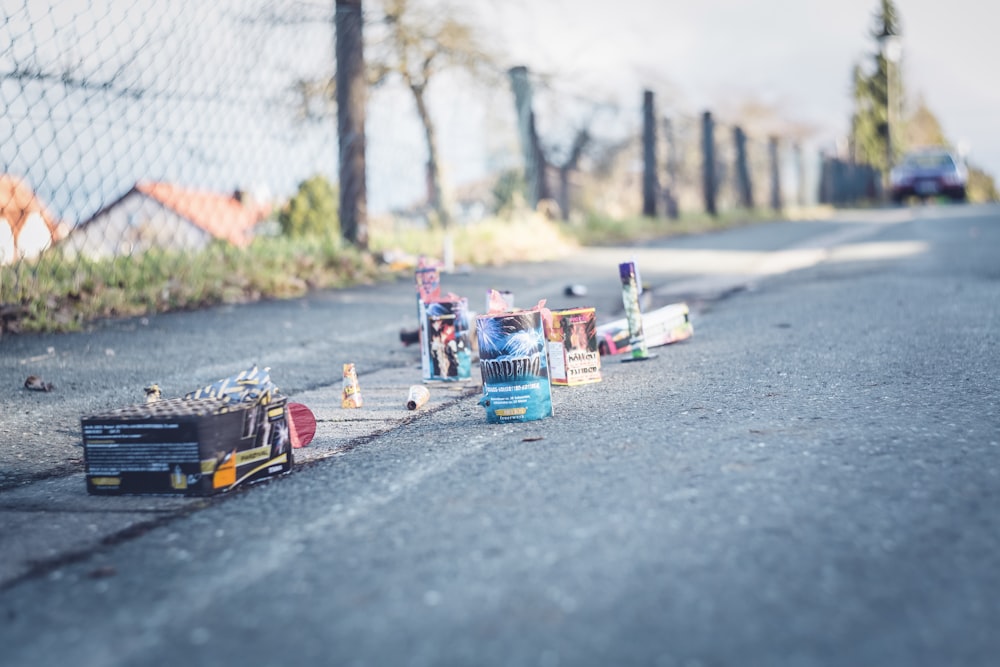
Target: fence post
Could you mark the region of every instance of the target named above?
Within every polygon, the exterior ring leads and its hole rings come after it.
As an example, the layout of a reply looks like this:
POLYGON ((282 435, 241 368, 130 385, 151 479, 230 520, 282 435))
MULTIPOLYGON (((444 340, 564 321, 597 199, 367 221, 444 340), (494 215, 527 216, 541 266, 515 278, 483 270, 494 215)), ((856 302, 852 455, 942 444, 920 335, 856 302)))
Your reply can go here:
POLYGON ((802 144, 798 141, 793 142, 793 154, 795 163, 796 183, 796 203, 799 207, 803 207, 807 205, 806 185, 806 169, 803 157, 802 144))
POLYGON ((539 144, 534 119, 531 84, 528 75, 528 69, 524 65, 511 68, 508 72, 514 94, 519 135, 524 161, 524 171, 527 200, 532 209, 536 208, 540 199, 544 197, 544 161, 539 144))
POLYGON ((740 205, 747 209, 753 209, 754 205, 753 200, 751 181, 748 165, 746 150, 746 135, 740 126, 733 127, 733 134, 736 152, 736 167, 737 185, 740 205))
POLYGON ((366 82, 363 49, 363 27, 362 0, 336 0, 335 21, 336 45, 336 86, 339 150, 339 213, 341 234, 347 241, 364 250, 368 245, 365 148, 366 144, 365 123, 366 82))
POLYGON ((779 152, 778 154, 779 142, 778 137, 772 135, 769 139, 769 155, 770 171, 771 189, 770 204, 772 209, 776 212, 781 212, 782 204, 780 177, 779 152))
POLYGON ((663 191, 667 218, 677 220, 679 213, 676 193, 677 181, 676 174, 677 168, 676 149, 673 131, 673 125, 669 118, 663 118, 665 141, 667 150, 666 163, 666 185, 663 191))
POLYGON ((643 205, 642 215, 649 217, 656 217, 659 185, 657 176, 658 172, 656 149, 657 145, 654 99, 654 92, 645 89, 643 96, 643 205))
POLYGON ((704 111, 702 119, 702 145, 703 167, 703 190, 705 202, 705 211, 712 216, 717 216, 716 199, 715 155, 714 144, 714 124, 711 111, 704 111))

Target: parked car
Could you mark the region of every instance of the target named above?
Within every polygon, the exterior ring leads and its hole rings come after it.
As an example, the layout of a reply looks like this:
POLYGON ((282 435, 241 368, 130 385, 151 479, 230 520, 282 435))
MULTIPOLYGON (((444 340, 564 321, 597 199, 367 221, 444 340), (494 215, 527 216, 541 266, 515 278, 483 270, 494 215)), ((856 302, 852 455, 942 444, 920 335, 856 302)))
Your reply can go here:
POLYGON ((909 153, 903 159, 890 173, 890 196, 894 202, 900 203, 910 197, 916 197, 923 201, 929 198, 942 196, 957 201, 966 201, 967 169, 962 160, 958 159, 951 151, 943 148, 929 148, 909 153))

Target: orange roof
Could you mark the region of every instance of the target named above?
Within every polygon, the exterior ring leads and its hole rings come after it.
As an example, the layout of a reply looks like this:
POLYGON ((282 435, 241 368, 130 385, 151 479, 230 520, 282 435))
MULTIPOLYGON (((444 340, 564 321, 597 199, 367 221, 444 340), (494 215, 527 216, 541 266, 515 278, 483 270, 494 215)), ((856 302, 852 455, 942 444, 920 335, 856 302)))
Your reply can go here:
POLYGON ((217 238, 225 240, 238 246, 248 245, 251 239, 250 231, 258 223, 266 217, 269 211, 266 206, 250 202, 244 203, 232 195, 224 195, 212 192, 185 189, 168 183, 150 182, 141 182, 136 184, 136 190, 154 199, 217 238))
POLYGON ((0 218, 5 218, 11 227, 13 235, 16 239, 27 219, 32 213, 38 213, 41 217, 52 234, 54 239, 59 237, 59 227, 55 220, 28 185, 18 178, 7 174, 0 174, 0 218))

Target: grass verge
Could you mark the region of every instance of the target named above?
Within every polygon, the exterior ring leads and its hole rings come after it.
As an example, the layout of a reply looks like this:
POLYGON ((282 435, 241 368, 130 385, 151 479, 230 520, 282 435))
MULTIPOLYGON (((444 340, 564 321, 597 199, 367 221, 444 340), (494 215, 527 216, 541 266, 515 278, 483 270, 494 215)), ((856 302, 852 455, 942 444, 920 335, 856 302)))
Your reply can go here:
POLYGON ((592 215, 577 223, 554 222, 536 214, 525 214, 509 219, 491 219, 445 231, 373 224, 368 252, 356 250, 335 238, 259 238, 245 250, 219 242, 197 252, 148 252, 143 255, 102 260, 68 259, 55 247, 37 259, 0 267, 0 334, 79 331, 97 320, 200 308, 218 304, 303 296, 310 290, 336 288, 393 278, 412 271, 412 262, 420 255, 442 258, 446 242, 452 248, 455 265, 486 266, 555 259, 582 245, 604 245, 632 243, 670 235, 697 233, 774 219, 773 215, 739 213, 716 216, 690 214, 674 220, 637 217, 623 220, 592 215))

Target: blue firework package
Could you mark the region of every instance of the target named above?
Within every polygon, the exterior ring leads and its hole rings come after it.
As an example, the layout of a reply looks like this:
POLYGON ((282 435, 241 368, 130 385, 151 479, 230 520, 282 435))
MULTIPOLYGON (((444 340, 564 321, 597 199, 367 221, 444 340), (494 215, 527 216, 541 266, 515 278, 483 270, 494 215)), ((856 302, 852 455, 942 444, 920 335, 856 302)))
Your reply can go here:
POLYGON ((421 362, 424 381, 453 381, 469 379, 471 375, 471 366, 472 354, 469 337, 469 320, 467 299, 448 295, 450 296, 428 303, 420 302, 421 316, 421 362))
POLYGON ((513 312, 491 313, 476 318, 481 373, 484 393, 480 403, 485 408, 488 423, 526 422, 552 416, 551 390, 542 315, 539 309, 513 312))

